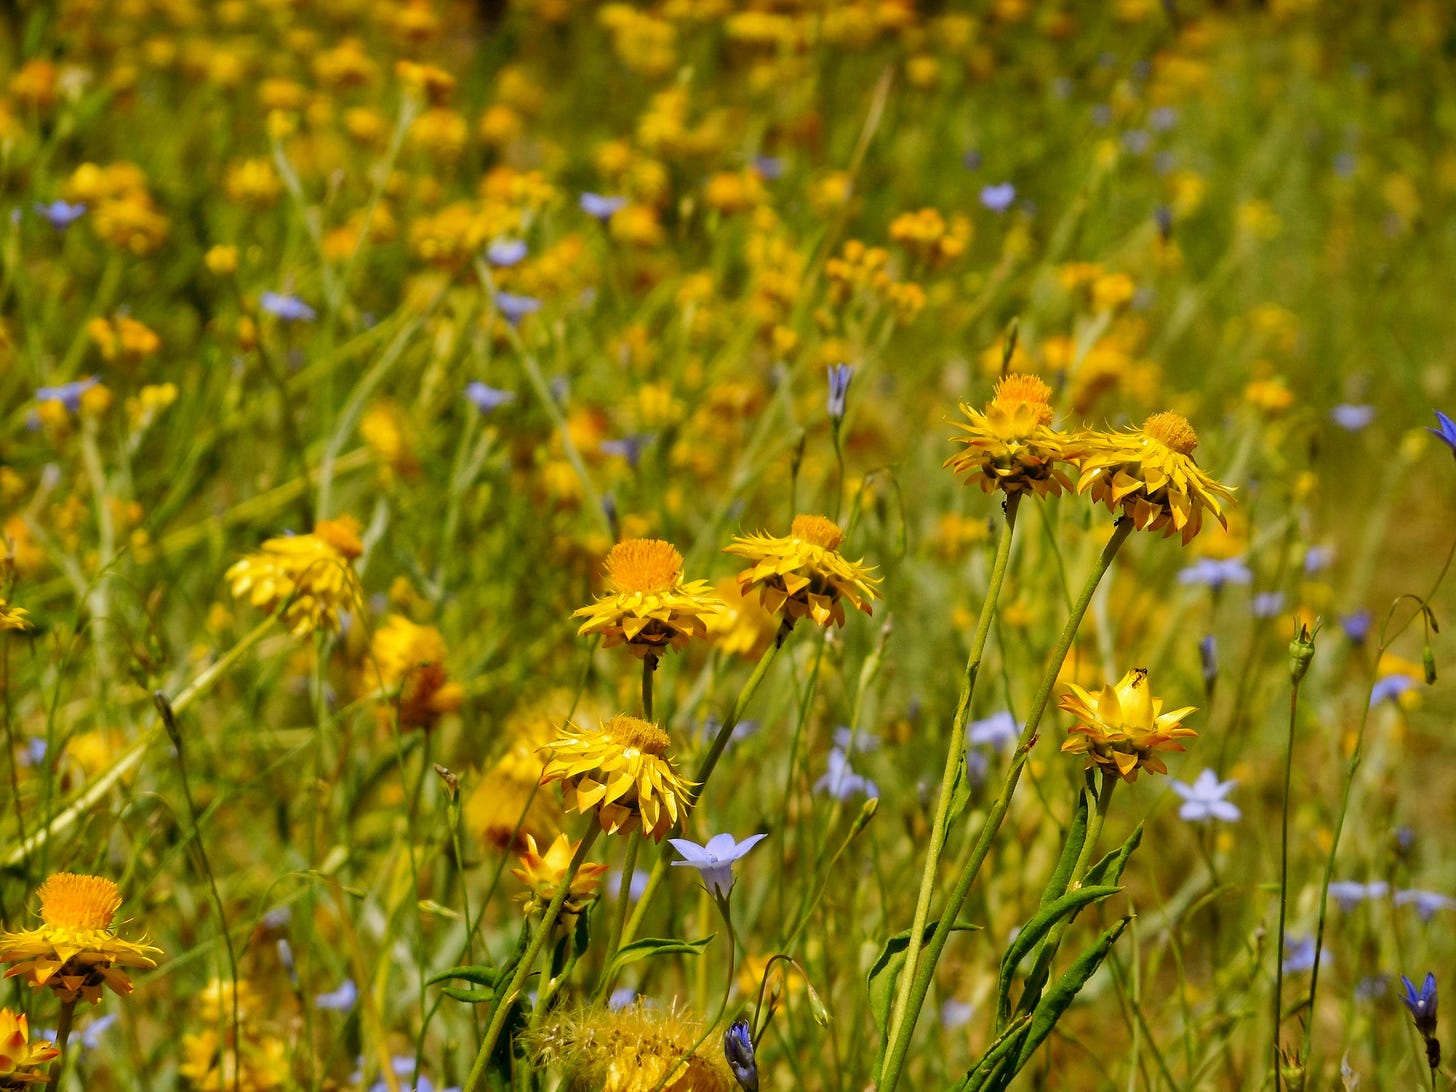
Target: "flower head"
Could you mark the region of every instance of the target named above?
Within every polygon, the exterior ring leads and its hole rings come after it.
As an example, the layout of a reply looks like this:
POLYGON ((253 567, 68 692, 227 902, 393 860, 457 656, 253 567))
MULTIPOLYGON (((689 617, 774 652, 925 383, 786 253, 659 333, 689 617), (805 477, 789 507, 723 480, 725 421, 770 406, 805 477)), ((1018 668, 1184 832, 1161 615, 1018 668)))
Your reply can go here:
POLYGON ((483 414, 487 413, 515 401, 517 396, 514 392, 493 388, 480 381, 473 381, 465 388, 465 398, 483 414))
POLYGON ((682 578, 682 555, 668 542, 656 539, 624 539, 610 550, 604 563, 607 594, 573 613, 573 617, 584 619, 578 635, 602 634, 607 648, 624 643, 637 658, 656 657, 670 649, 681 650, 694 637, 707 637, 706 619, 722 609, 722 602, 706 581, 685 582, 682 578))
POLYGON ((495 292, 493 299, 497 310, 512 326, 517 325, 528 315, 539 311, 543 305, 539 299, 529 296, 505 292, 495 292))
POLYGON ((1031 492, 1040 495, 1059 495, 1063 488, 1070 490, 1073 485, 1058 464, 1073 460, 1077 453, 1070 437, 1052 428, 1051 389, 1038 377, 1017 373, 998 380, 992 399, 981 412, 964 403, 960 407, 969 422, 954 424, 967 434, 951 439, 967 446, 943 464, 979 483, 984 493, 1000 489, 1008 494, 1031 492))
POLYGON ((725 1059, 744 1092, 758 1092, 759 1078, 749 1022, 746 1018, 739 1018, 733 1022, 725 1033, 723 1041, 725 1059))
POLYGON ((517 264, 525 258, 528 252, 527 244, 522 240, 510 238, 498 238, 489 243, 486 250, 486 259, 491 265, 502 268, 508 268, 517 264))
POLYGON ((1077 489, 1078 493, 1091 492, 1093 500, 1127 516, 1138 530, 1162 531, 1165 537, 1179 533, 1185 546, 1200 532, 1205 510, 1227 528, 1221 504, 1232 500, 1232 490, 1211 478, 1199 468, 1191 454, 1198 442, 1195 431, 1180 414, 1167 412, 1151 415, 1140 429, 1114 434, 1089 434, 1077 489))
POLYGON ((1155 752, 1185 750, 1179 739, 1197 736, 1196 731, 1181 726, 1182 718, 1193 712, 1194 707, 1183 707, 1166 713, 1162 712, 1163 699, 1151 696, 1147 670, 1139 668, 1128 671, 1115 686, 1107 685, 1095 696, 1075 684, 1069 684, 1069 692, 1060 698, 1059 707, 1073 714, 1079 721, 1069 730, 1073 735, 1060 748, 1065 752, 1087 754, 1089 763, 1130 782, 1135 780, 1139 768, 1166 775, 1166 767, 1155 752))
POLYGON ((63 231, 87 212, 87 205, 83 203, 71 203, 64 200, 56 200, 49 203, 37 203, 34 207, 36 212, 46 220, 58 231, 63 231))
POLYGON ((437 628, 418 625, 399 615, 391 615, 375 633, 371 643, 371 654, 380 687, 388 692, 388 699, 376 708, 382 724, 393 723, 397 712, 399 726, 403 728, 431 728, 442 714, 458 709, 464 701, 465 691, 459 683, 448 680, 444 663, 447 648, 437 628))
POLYGON ((51 1042, 42 1039, 30 1042, 27 1016, 0 1007, 0 1088, 8 1089, 19 1088, 27 1084, 47 1081, 48 1075, 45 1067, 61 1053, 51 1042))
POLYGON ((1442 893, 1416 889, 1407 889, 1394 892, 1393 903, 1397 907, 1412 905, 1416 908, 1417 914, 1423 922, 1428 922, 1438 911, 1456 908, 1456 899, 1442 893))
POLYGON ((26 609, 10 605, 2 598, 0 598, 0 632, 11 630, 24 632, 34 627, 25 616, 29 613, 26 609))
POLYGON ((861 794, 867 797, 878 797, 878 788, 873 781, 854 771, 846 753, 836 746, 830 750, 827 761, 828 770, 815 782, 814 791, 823 791, 836 800, 844 801, 861 794))
POLYGON ((806 614, 823 627, 833 621, 842 627, 845 623, 844 599, 867 614, 873 614, 868 601, 878 597, 874 585, 880 582, 861 561, 850 562, 837 551, 845 535, 835 523, 819 515, 799 515, 792 521, 790 537, 763 535, 736 536, 724 552, 753 561, 752 567, 740 573, 737 580, 743 595, 757 587, 762 605, 772 613, 782 613, 790 626, 806 614))
POLYGON ((705 887, 720 897, 727 897, 734 883, 731 866, 767 835, 755 834, 738 843, 730 833, 714 835, 706 844, 700 845, 690 840, 679 838, 669 839, 670 844, 683 855, 683 860, 671 862, 673 866, 691 867, 700 871, 705 887))
POLYGON ((104 877, 60 873, 49 876, 39 889, 41 928, 0 934, 0 962, 13 964, 4 977, 24 976, 34 988, 50 987, 64 1003, 83 998, 93 1003, 99 1002, 104 986, 123 996, 134 988, 123 968, 155 968, 154 954, 162 952, 158 948, 117 938, 110 929, 121 899, 115 884, 104 877))
POLYGON ((317 317, 314 309, 295 296, 265 290, 260 296, 259 305, 261 309, 287 323, 302 322, 311 322, 317 317))
POLYGON ((980 198, 982 205, 991 211, 998 213, 1005 212, 1014 203, 1016 196, 1016 188, 1010 181, 1001 183, 984 185, 980 193, 980 198))
POLYGON ((612 216, 628 204, 627 198, 619 195, 609 196, 588 191, 580 194, 578 201, 579 207, 589 215, 603 222, 610 220, 612 216))
POLYGON ((626 714, 618 714, 594 730, 579 728, 568 723, 548 746, 551 755, 541 775, 540 785, 560 780, 568 807, 584 814, 595 813, 604 831, 614 833, 640 823, 643 835, 658 843, 687 811, 689 784, 679 777, 670 760, 663 756, 671 740, 658 726, 626 714))
POLYGON ((1456 421, 1439 411, 1434 411, 1438 421, 1438 427, 1426 429, 1447 446, 1454 456, 1456 453, 1456 421))
POLYGON ((620 1008, 591 1009, 573 1012, 561 1006, 530 1037, 532 1054, 540 1065, 572 1070, 585 1087, 618 1092, 731 1092, 734 1083, 720 1059, 695 1049, 703 1030, 700 1023, 675 1006, 653 1006, 640 1001, 620 1008))
POLYGON ((1195 822, 1217 819, 1226 822, 1234 822, 1242 818, 1240 809, 1226 799, 1227 794, 1238 784, 1235 780, 1221 781, 1212 770, 1204 769, 1192 785, 1175 780, 1169 783, 1174 792, 1184 800, 1179 812, 1180 817, 1186 821, 1195 822))
POLYGON ((1437 987, 1434 972, 1428 972, 1419 991, 1408 977, 1402 975, 1403 993, 1402 1000, 1410 1011, 1417 1028, 1425 1038, 1429 1038, 1435 1036, 1437 1020, 1437 987))
MULTIPOLYGON (((545 909, 554 898, 580 843, 572 843, 565 834, 559 834, 544 853, 540 852, 533 836, 526 834, 526 848, 517 855, 522 867, 511 871, 529 889, 521 896, 527 913, 545 909)), ((607 871, 607 865, 583 863, 569 882, 568 893, 560 911, 569 923, 594 899, 602 877, 607 871)))
POLYGON ((100 384, 100 379, 96 375, 56 386, 45 386, 36 388, 35 397, 38 403, 53 401, 59 402, 67 410, 73 414, 80 411, 83 394, 100 384))
POLYGON ((827 413, 831 420, 836 423, 842 420, 845 413, 848 390, 855 370, 853 364, 839 363, 829 367, 828 384, 827 413))
POLYGON ((226 571, 234 598, 244 598, 269 614, 281 608, 281 619, 298 638, 320 629, 338 632, 340 611, 362 608, 363 593, 351 562, 363 553, 356 519, 349 517, 320 521, 312 534, 279 537, 265 541, 259 551, 240 560, 226 571))

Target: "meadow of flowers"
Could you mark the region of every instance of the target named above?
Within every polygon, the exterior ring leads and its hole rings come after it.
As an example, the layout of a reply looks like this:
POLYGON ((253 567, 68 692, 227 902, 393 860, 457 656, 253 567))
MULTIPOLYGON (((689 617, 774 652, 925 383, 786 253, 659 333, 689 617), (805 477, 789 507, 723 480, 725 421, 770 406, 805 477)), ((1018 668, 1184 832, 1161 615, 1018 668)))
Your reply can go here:
POLYGON ((0 660, 5 788, 0 795, 0 1089, 388 1090, 1395 1089, 1451 1087, 1436 1005, 1456 953, 1456 754, 1451 644, 1456 355, 1447 285, 1456 248, 1456 15, 1444 1, 955 0, 63 0, 0 5, 0 660))

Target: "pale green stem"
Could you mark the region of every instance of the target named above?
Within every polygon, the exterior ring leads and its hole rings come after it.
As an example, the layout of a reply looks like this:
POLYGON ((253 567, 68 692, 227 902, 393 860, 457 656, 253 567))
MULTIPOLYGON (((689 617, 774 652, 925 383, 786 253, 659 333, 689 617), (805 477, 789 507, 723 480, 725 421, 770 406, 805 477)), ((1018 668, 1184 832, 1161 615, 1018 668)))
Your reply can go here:
POLYGON ((1276 976, 1274 998, 1272 1034, 1272 1056, 1277 1090, 1281 1082, 1279 1061, 1280 1045, 1280 1030, 1283 1016, 1282 993, 1288 893, 1289 806, 1299 690, 1302 679, 1295 678, 1291 689, 1281 817, 1281 845, 1278 924, 1275 957, 1276 976))

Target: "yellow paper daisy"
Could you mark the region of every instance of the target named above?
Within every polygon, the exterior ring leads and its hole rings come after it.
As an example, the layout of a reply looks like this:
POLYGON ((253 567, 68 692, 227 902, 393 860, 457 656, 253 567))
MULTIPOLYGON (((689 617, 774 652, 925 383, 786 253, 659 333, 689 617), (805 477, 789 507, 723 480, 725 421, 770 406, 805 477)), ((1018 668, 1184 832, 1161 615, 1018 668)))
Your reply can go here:
POLYGON ((720 1058, 721 1051, 694 1047, 702 1037, 703 1025, 676 1006, 654 1006, 638 1003, 619 1009, 557 1010, 553 1017, 531 1034, 530 1051, 542 1066, 557 1066, 578 1073, 587 1086, 611 1092, 728 1092, 736 1086, 720 1058))
POLYGON ((1151 695, 1147 669, 1138 668, 1127 672, 1115 686, 1107 685, 1095 696, 1074 683, 1069 685, 1069 692, 1059 699, 1059 707, 1072 713, 1079 721, 1069 730, 1073 736, 1062 745, 1062 752, 1087 754, 1089 766, 1095 765, 1130 782, 1136 780, 1139 768, 1166 775, 1166 767, 1155 751, 1184 751, 1181 739, 1195 737, 1196 731, 1181 726, 1181 719, 1195 711, 1194 707, 1183 707, 1166 713, 1162 712, 1163 699, 1151 695))
POLYGON ((39 888, 42 924, 39 929, 0 934, 0 962, 13 964, 4 977, 23 976, 36 988, 50 987, 63 1002, 73 1002, 79 997, 96 1004, 106 985, 121 996, 134 988, 123 968, 153 969, 158 948, 120 939, 111 932, 111 923, 121 901, 116 884, 102 877, 61 873, 51 875, 39 888))
POLYGON ((1072 490, 1072 483, 1060 465, 1074 460, 1078 451, 1072 437, 1052 428, 1051 388, 1035 375, 1012 374, 997 381, 993 398, 982 413, 963 403, 960 407, 969 423, 954 423, 967 434, 951 440, 967 446, 942 464, 967 477, 967 484, 977 481, 984 492, 1033 493, 1040 496, 1059 495, 1063 489, 1072 490))
POLYGON ((585 814, 594 813, 606 833, 615 833, 640 823, 644 836, 658 843, 686 812, 689 784, 680 778, 664 753, 670 743, 668 735, 655 725, 634 716, 618 714, 593 731, 567 724, 549 745, 550 757, 540 778, 542 786, 561 780, 567 808, 585 814))
POLYGON ((362 609, 363 593, 351 563, 362 553, 357 521, 349 516, 334 520, 321 520, 312 534, 279 537, 265 541, 259 551, 238 561, 226 573, 234 598, 244 598, 269 614, 281 608, 281 619, 296 637, 305 637, 320 628, 332 632, 338 632, 340 611, 362 609))
POLYGON ((377 683, 389 696, 376 707, 378 719, 385 725, 392 723, 397 709, 399 727, 404 728, 431 728, 442 714, 457 710, 464 701, 465 691, 459 683, 448 680, 444 662, 447 650, 443 638, 436 628, 418 625, 399 615, 390 615, 375 633, 370 647, 377 683))
MULTIPOLYGON (((529 833, 525 836, 526 848, 517 855, 522 867, 511 871, 528 889, 521 897, 527 913, 544 909, 549 906, 579 847, 580 842, 571 842, 565 834, 559 834, 543 853, 539 851, 535 839, 529 833)), ((601 878, 608 870, 607 865, 583 863, 571 879, 568 894, 561 908, 561 914, 568 920, 578 914, 596 897, 601 878)))
POLYGON ((29 1041, 28 1021, 24 1014, 17 1014, 4 1007, 0 1012, 0 1089, 19 1088, 27 1084, 47 1081, 48 1075, 44 1068, 61 1053, 50 1041, 29 1041))
POLYGON ((592 604, 574 611, 573 617, 584 619, 578 635, 602 634, 607 649, 624 643, 637 659, 651 657, 655 660, 668 649, 680 650, 693 638, 707 636, 706 618, 722 610, 722 602, 706 581, 685 582, 682 578, 683 556, 668 542, 656 539, 626 539, 612 547, 605 560, 605 582, 608 593, 592 604))
POLYGON ((782 613, 790 626, 806 615, 823 627, 833 621, 842 627, 845 623, 844 600, 867 614, 873 614, 868 601, 879 597, 874 586, 880 582, 861 561, 849 561, 837 552, 845 533, 831 520, 819 515, 799 515, 793 520, 788 538, 761 534, 735 537, 725 552, 754 562, 752 567, 740 573, 737 580, 744 596, 757 587, 762 605, 771 613, 782 613))
POLYGON ((1191 455, 1199 440, 1188 421, 1177 413, 1165 412, 1149 416, 1141 429, 1112 434, 1092 433, 1083 436, 1086 447, 1076 492, 1090 492, 1094 501, 1130 518, 1138 530, 1161 531, 1166 537, 1179 533, 1185 546, 1200 532, 1204 511, 1208 511, 1224 528, 1228 526, 1220 503, 1232 501, 1233 491, 1202 472, 1191 455))
POLYGON ((34 627, 25 616, 29 613, 26 609, 7 604, 4 599, 0 599, 0 632, 11 630, 24 632, 34 627))

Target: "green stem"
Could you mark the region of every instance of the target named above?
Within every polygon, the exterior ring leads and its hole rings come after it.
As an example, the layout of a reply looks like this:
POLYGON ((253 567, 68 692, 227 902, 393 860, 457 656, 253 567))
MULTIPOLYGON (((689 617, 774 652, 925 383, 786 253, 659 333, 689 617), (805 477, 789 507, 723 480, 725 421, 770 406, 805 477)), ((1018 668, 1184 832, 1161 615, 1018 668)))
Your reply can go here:
MULTIPOLYGON (((1122 517, 1115 524, 1113 534, 1101 553, 1055 645, 1004 782, 977 837, 977 841, 950 896, 919 966, 915 967, 909 1004, 897 1037, 891 1042, 878 1086, 881 1092, 893 1092, 906 1064, 915 1023, 933 979, 935 967, 952 932, 952 928, 1005 817, 1021 775, 1035 743, 1040 722, 1049 703, 1058 675, 1100 581, 1133 528, 1132 520, 1122 517)), ((911 974, 911 965, 907 962, 903 974, 911 974)))
POLYGON ((63 1002, 58 1019, 55 1047, 60 1051, 48 1075, 47 1084, 52 1087, 58 1086, 68 1056, 66 1049, 73 1025, 73 1018, 78 998, 63 1002))
POLYGON ((650 652, 643 656, 643 662, 641 689, 643 716, 644 721, 653 722, 653 679, 658 662, 658 657, 650 652))
MULTIPOLYGON (((1020 493, 1007 496, 1004 508, 1005 526, 999 538, 986 592, 967 662, 960 696, 953 720, 941 784, 906 953, 904 968, 915 968, 923 943, 923 935, 929 916, 955 782, 963 769, 966 732, 975 685, 1005 574, 1008 568, 1015 523, 1021 497, 1020 493)), ((887 1045, 894 1043, 900 1032, 910 1001, 913 976, 903 973, 888 1025, 887 1045)))
POLYGON ((1272 1031, 1272 1053, 1277 1091, 1280 1080, 1279 1072, 1280 1031, 1283 1013, 1282 998, 1283 972, 1288 902, 1289 819, 1289 804, 1292 779, 1292 763, 1300 682, 1297 678, 1291 688, 1281 821, 1281 841, 1278 926, 1275 953, 1276 979, 1275 983, 1272 1031))
POLYGON ((629 837, 619 885, 617 904, 613 909, 612 923, 606 957, 603 964, 604 968, 611 966, 620 947, 626 923, 632 878, 635 870, 636 860, 642 839, 640 832, 634 830, 629 837))
POLYGON ((704 1032, 687 1050, 682 1052, 677 1063, 651 1088, 649 1092, 661 1092, 683 1068, 687 1066, 698 1050, 713 1032, 726 1009, 733 985, 736 950, 736 940, 732 921, 728 895, 711 894, 711 898, 715 903, 725 924, 729 947, 727 972, 722 997, 717 1011, 711 1019, 706 1022, 704 1032))
POLYGON ((1071 874, 1068 890, 1075 889, 1084 877, 1094 855, 1109 808, 1112 794, 1120 780, 1119 776, 1104 769, 1101 771, 1100 782, 1093 812, 1089 817, 1088 826, 1082 848, 1071 874))

